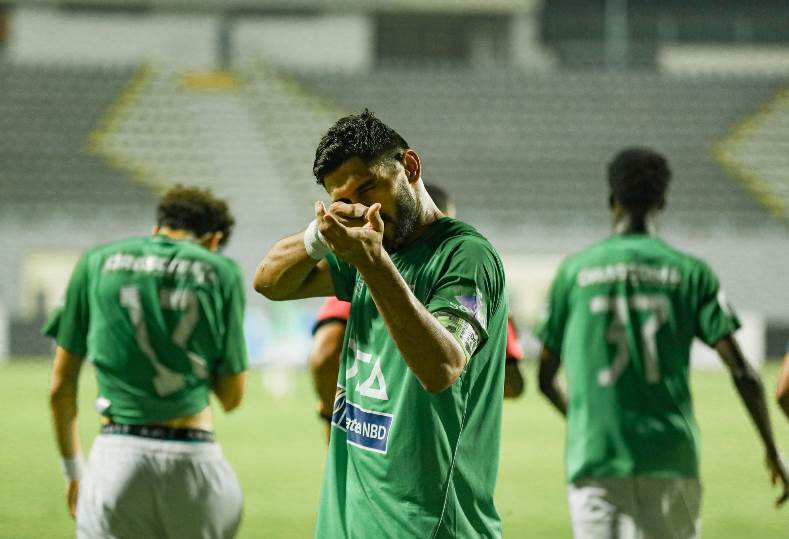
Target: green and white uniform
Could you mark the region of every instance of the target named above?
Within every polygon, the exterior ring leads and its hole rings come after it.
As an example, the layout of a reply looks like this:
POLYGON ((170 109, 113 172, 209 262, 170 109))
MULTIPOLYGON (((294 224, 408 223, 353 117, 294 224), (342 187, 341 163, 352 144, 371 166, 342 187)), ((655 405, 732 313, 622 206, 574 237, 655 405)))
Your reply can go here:
POLYGON ((434 315, 458 322, 450 330, 472 355, 459 379, 449 389, 434 395, 425 390, 404 361, 357 270, 330 254, 328 258, 338 298, 353 302, 340 364, 330 446, 316 530, 318 538, 499 537, 502 529, 493 501, 498 462, 504 367, 508 305, 504 291, 504 273, 500 259, 490 243, 469 225, 444 217, 429 227, 416 241, 390 256, 418 300, 434 315), (469 338, 467 324, 474 328, 469 338))
POLYGON ((234 374, 247 370, 247 359, 243 330, 244 294, 240 269, 231 259, 212 252, 193 242, 158 235, 129 239, 92 249, 81 257, 70 280, 63 305, 54 312, 43 331, 69 352, 89 359, 95 364, 99 390, 97 405, 100 412, 117 423, 130 424, 154 423, 195 414, 207 406, 213 375, 234 374))
POLYGON ((644 477, 685 479, 698 477, 698 429, 694 416, 689 384, 689 361, 691 342, 696 336, 710 346, 739 328, 739 322, 725 300, 716 276, 704 262, 675 250, 656 237, 636 234, 613 236, 573 256, 561 265, 550 292, 548 314, 536 333, 544 345, 560 355, 567 376, 568 398, 566 452, 566 470, 570 483, 595 479, 644 477))
MULTIPOLYGON (((51 317, 43 331, 69 352, 94 362, 100 396, 95 403, 99 412, 115 423, 127 425, 157 424, 172 418, 193 415, 207 406, 214 376, 240 373, 248 368, 243 329, 244 297, 241 274, 235 262, 188 240, 175 240, 159 235, 121 241, 89 250, 81 257, 70 280, 63 305, 51 317)), ((234 536, 241 520, 242 500, 239 482, 216 443, 168 441, 107 433, 96 437, 81 484, 77 515, 77 537, 201 537, 222 538, 234 536)))

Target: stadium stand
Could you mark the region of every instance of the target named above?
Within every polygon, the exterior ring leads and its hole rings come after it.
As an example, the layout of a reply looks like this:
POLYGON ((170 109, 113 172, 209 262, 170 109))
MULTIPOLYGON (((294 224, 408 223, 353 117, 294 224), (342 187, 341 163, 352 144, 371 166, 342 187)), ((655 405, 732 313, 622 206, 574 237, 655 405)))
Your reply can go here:
POLYGON ((789 89, 785 89, 752 116, 743 122, 725 139, 716 147, 719 158, 746 181, 760 196, 766 205, 778 215, 789 217, 789 156, 787 141, 789 130, 789 89))
POLYGON ((126 174, 88 151, 89 136, 102 115, 134 73, 133 69, 122 67, 91 67, 0 63, 0 130, 7 135, 0 138, 0 206, 3 212, 17 212, 21 215, 30 215, 39 210, 81 214, 100 211, 130 211, 150 206, 152 198, 149 190, 131 181, 126 174))
MULTIPOLYGON (((755 227, 774 224, 774 220, 747 190, 716 162, 710 150, 712 144, 780 88, 781 79, 702 76, 668 77, 646 72, 587 72, 529 73, 500 70, 489 71, 389 69, 361 75, 343 74, 299 75, 299 80, 311 90, 332 100, 348 111, 368 107, 392 124, 400 127, 407 140, 423 154, 426 177, 446 185, 455 193, 466 218, 473 222, 518 223, 532 222, 553 226, 607 226, 607 216, 601 210, 601 182, 606 161, 620 146, 638 144, 655 146, 669 154, 676 174, 670 209, 673 221, 697 229, 755 227)), ((766 159, 782 159, 777 154, 766 159)))

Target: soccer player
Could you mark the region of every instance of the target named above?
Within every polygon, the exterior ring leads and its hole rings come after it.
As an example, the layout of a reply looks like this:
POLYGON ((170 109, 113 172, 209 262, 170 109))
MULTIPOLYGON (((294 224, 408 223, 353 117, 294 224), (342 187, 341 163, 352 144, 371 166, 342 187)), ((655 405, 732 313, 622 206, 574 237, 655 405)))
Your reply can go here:
POLYGON ((779 375, 779 379, 776 397, 778 403, 787 418, 789 418, 789 343, 787 343, 787 351, 783 361, 782 367, 779 375))
MULTIPOLYGON (((313 344, 308 358, 308 362, 313 381, 313 386, 319 399, 318 414, 326 421, 330 431, 333 403, 336 391, 336 383, 345 329, 350 313, 350 303, 339 300, 334 296, 326 299, 316 316, 316 320, 313 330, 313 344)), ((520 363, 524 356, 513 320, 509 316, 508 321, 505 363, 504 398, 516 398, 523 394, 525 383, 520 367, 520 363)), ((437 185, 425 183, 425 188, 438 209, 446 216, 456 218, 455 206, 446 191, 437 185)))
POLYGON ((493 498, 498 462, 507 308, 502 263, 490 243, 469 225, 442 215, 427 193, 422 181, 420 157, 399 134, 367 111, 339 119, 321 139, 316 152, 313 173, 334 201, 328 209, 316 201, 314 221, 305 230, 277 242, 261 262, 255 277, 254 288, 272 300, 334 295, 352 305, 340 362, 337 394, 334 402, 330 445, 315 536, 321 538, 370 537, 500 537, 501 529, 493 498))
POLYGON ((243 330, 244 292, 240 270, 232 260, 217 253, 229 238, 235 221, 224 201, 215 198, 208 190, 178 186, 166 193, 158 205, 158 221, 150 237, 135 237, 91 249, 81 257, 71 277, 64 302, 44 327, 44 333, 57 341, 50 396, 55 432, 67 481, 67 505, 72 516, 76 515, 78 538, 140 537, 233 538, 241 519, 242 496, 238 480, 213 437, 209 393, 213 391, 227 413, 239 405, 244 393, 247 359, 243 330), (99 393, 95 406, 101 417, 101 433, 94 441, 84 474, 77 428, 77 381, 85 358, 94 363, 99 393))
POLYGON ((715 348, 724 362, 765 446, 767 466, 773 479, 781 482, 780 504, 787 499, 787 473, 773 439, 761 381, 742 354, 733 334, 740 324, 724 297, 715 274, 704 262, 676 250, 653 235, 653 215, 664 207, 671 174, 665 157, 649 149, 631 148, 622 151, 609 163, 608 176, 614 235, 562 262, 550 291, 548 314, 537 333, 544 346, 540 354, 539 381, 541 391, 567 419, 566 459, 572 527, 576 538, 692 538, 700 535, 699 515, 701 496, 698 462, 698 429, 694 418, 688 377, 691 340, 696 337, 715 348), (555 380, 561 364, 567 373, 567 396, 555 380))

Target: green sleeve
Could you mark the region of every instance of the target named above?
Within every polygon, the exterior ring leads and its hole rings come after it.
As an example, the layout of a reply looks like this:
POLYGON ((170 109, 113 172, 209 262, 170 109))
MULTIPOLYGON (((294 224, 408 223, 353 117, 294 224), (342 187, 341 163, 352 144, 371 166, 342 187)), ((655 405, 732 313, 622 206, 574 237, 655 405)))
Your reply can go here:
POLYGON ((244 322, 245 300, 243 281, 239 268, 233 263, 233 269, 229 282, 229 288, 225 308, 226 332, 225 336, 224 353, 216 372, 225 375, 235 374, 248 370, 248 360, 244 330, 244 322))
POLYGON ((351 301, 353 295, 357 274, 357 270, 351 265, 341 260, 334 253, 329 253, 325 259, 328 264, 331 274, 335 290, 335 296, 339 299, 345 301, 351 301))
POLYGON ((564 263, 559 269, 550 289, 545 314, 535 331, 535 336, 548 348, 557 354, 561 354, 564 334, 569 313, 569 287, 566 267, 564 263))
POLYGON ((70 278, 62 303, 52 314, 42 328, 42 333, 46 336, 52 337, 58 345, 75 355, 79 357, 85 358, 87 354, 87 342, 90 317, 89 312, 88 287, 88 255, 84 254, 79 260, 70 278))
POLYGON ((488 323, 492 318, 504 293, 504 272, 497 255, 490 245, 485 242, 466 238, 451 247, 436 275, 426 307, 430 313, 449 312, 467 321, 476 329, 479 339, 478 350, 488 337, 488 323))
POLYGON ((741 325, 734 311, 726 301, 724 292, 720 287, 719 280, 712 270, 705 264, 700 264, 697 282, 698 304, 696 316, 696 336, 710 346, 714 346, 720 339, 735 332, 741 325))

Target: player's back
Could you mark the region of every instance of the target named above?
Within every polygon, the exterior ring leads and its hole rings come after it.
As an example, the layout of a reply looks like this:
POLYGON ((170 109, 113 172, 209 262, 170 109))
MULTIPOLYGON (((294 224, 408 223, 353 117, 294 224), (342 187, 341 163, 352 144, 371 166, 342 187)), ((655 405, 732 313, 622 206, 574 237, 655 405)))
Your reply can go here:
POLYGON ((697 451, 698 430, 694 419, 688 378, 691 341, 696 335, 711 345, 736 328, 736 320, 720 299, 717 279, 705 263, 670 247, 652 235, 614 235, 570 258, 562 265, 553 293, 563 296, 558 308, 567 310, 551 318, 564 318, 561 355, 567 373, 569 390, 567 459, 569 480, 585 477, 644 475, 694 476, 698 474, 697 451))
POLYGON ((241 322, 243 314, 243 291, 240 272, 234 262, 193 242, 157 235, 129 239, 96 248, 86 253, 80 262, 86 283, 88 318, 88 354, 96 366, 100 395, 97 405, 102 413, 120 423, 152 423, 195 414, 207 405, 211 378, 225 360, 244 357, 241 322))

